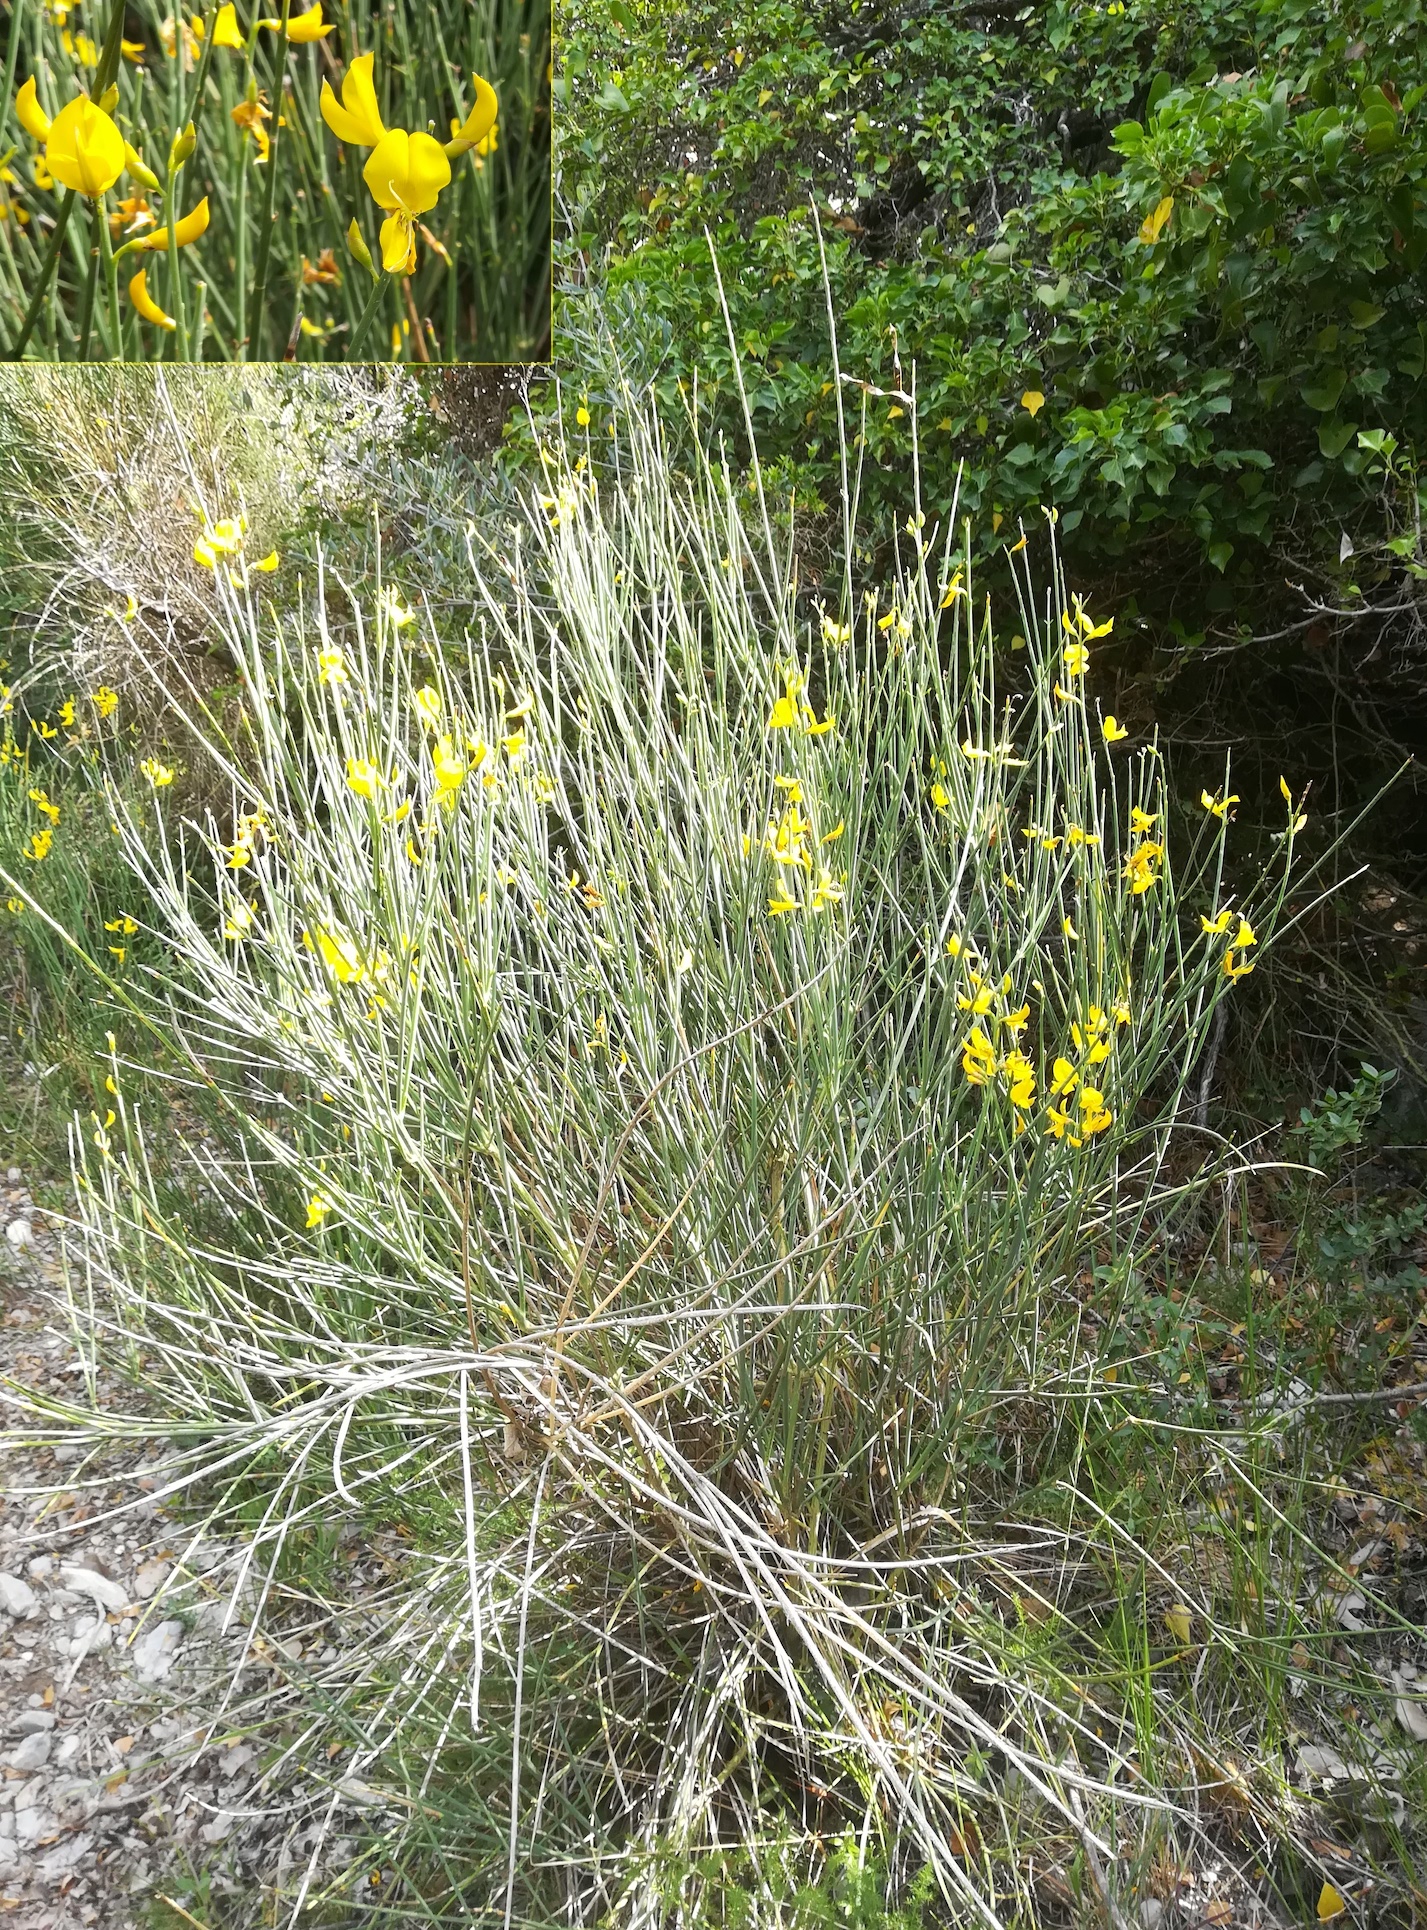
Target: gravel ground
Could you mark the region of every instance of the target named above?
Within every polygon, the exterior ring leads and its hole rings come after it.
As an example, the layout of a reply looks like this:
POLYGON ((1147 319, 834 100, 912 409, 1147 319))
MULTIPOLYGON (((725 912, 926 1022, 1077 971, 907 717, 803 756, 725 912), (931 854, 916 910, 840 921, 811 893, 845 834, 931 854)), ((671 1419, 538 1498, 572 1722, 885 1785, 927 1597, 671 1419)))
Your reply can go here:
MULTIPOLYGON (((192 1532, 155 1493, 164 1450, 156 1441, 91 1451, 75 1443, 36 1441, 45 1428, 23 1416, 21 1389, 74 1395, 81 1370, 65 1322, 58 1231, 34 1205, 18 1169, 0 1175, 0 1388, 6 1432, 0 1442, 0 1916, 7 1930, 138 1930, 141 1925, 248 1921, 253 1901, 297 1888, 308 1870, 314 1886, 361 1876, 342 1825, 372 1807, 373 1792, 359 1782, 344 1790, 339 1760, 316 1775, 291 1768, 275 1789, 263 1775, 273 1756, 271 1716, 297 1663, 337 1660, 310 1600, 254 1635, 233 1599, 234 1548, 211 1542, 189 1555, 192 1532), (266 1704, 265 1742, 245 1732, 234 1681, 243 1704, 258 1694, 266 1704), (172 1895, 191 1913, 155 1911, 156 1898, 172 1895)), ((119 1392, 100 1378, 101 1403, 119 1392)))

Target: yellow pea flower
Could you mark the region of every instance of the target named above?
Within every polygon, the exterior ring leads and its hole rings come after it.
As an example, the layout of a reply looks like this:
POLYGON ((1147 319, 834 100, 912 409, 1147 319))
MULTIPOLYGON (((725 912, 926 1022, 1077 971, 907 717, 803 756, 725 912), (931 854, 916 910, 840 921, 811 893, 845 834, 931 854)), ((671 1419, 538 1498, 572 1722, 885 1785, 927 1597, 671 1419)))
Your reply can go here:
POLYGON ((54 835, 53 828, 47 825, 35 831, 28 842, 23 848, 23 856, 33 861, 42 861, 49 855, 54 835))
POLYGON ((49 818, 51 824, 57 824, 60 820, 61 813, 59 807, 55 805, 49 800, 46 792, 41 789, 31 789, 28 793, 30 800, 34 802, 42 813, 49 818))
POLYGON ((449 158, 456 159, 472 149, 483 145, 494 128, 498 110, 497 96, 489 84, 478 75, 473 75, 474 103, 464 122, 457 128, 453 128, 453 138, 446 145, 444 151, 449 158))
POLYGON ((385 786, 386 780, 379 767, 369 760, 349 755, 346 761, 346 777, 349 788, 357 794, 370 799, 375 798, 378 790, 385 786))
POLYGON ((989 1038, 982 1028, 978 1026, 973 1028, 963 1047, 962 1059, 963 1071, 969 1083, 976 1086, 987 1086, 996 1071, 997 1063, 995 1050, 989 1038))
POLYGON ((1245 949, 1258 943, 1257 937, 1251 925, 1241 917, 1239 923, 1237 933, 1233 941, 1233 949, 1245 949))
POLYGON ((1128 736, 1128 729, 1120 723, 1113 713, 1104 716, 1102 723, 1102 731, 1104 739, 1107 745, 1111 745, 1122 740, 1128 736))
POLYGON ((1225 819, 1231 807, 1241 801, 1238 793, 1220 800, 1206 789, 1202 791, 1200 801, 1203 808, 1221 821, 1225 819))
POLYGON ((315 1191, 310 1197, 306 1206, 306 1225, 309 1230, 320 1225, 323 1219, 332 1209, 332 1202, 322 1191, 315 1191))
POLYGON ((124 141, 118 127, 106 111, 86 96, 81 96, 64 106, 49 127, 45 158, 50 171, 62 185, 94 200, 113 185, 125 168, 124 141))
POLYGON ((1089 653, 1083 644, 1076 643, 1068 646, 1063 653, 1063 659, 1067 676, 1072 677, 1083 675, 1088 667, 1089 653))
POLYGON ((442 702, 439 692, 428 684, 416 692, 413 698, 413 707, 426 728, 434 730, 441 719, 442 711, 442 702))
POLYGON ((270 554, 252 564, 253 570, 260 573, 273 573, 279 566, 279 554, 274 550, 268 553, 270 554))
POLYGON ((1069 1110, 1048 1106, 1047 1111, 1048 1124, 1047 1132, 1058 1140, 1068 1139, 1072 1146, 1079 1147, 1083 1142, 1069 1130, 1072 1122, 1069 1110))
POLYGON ((768 902, 769 914, 776 915, 796 910, 798 906, 798 901, 789 895, 785 886, 778 896, 770 896, 768 902))
POLYGON ((1204 933, 1210 936, 1219 936, 1227 932, 1233 920, 1233 913, 1226 909, 1220 911, 1212 920, 1206 915, 1201 915, 1201 926, 1204 933))
POLYGON ((117 693, 102 684, 91 696, 90 700, 98 710, 101 717, 106 718, 112 714, 119 701, 117 693))
POLYGON ((1002 1070, 1007 1082, 1008 1095, 1013 1105, 1022 1110, 1028 1110, 1034 1105, 1036 1077, 1032 1063, 1021 1051, 1015 1050, 1007 1055, 1002 1070))
MULTIPOLYGON (((334 30, 332 26, 323 24, 321 0, 315 0, 315 4, 303 13, 289 16, 287 24, 287 37, 290 44, 307 44, 321 39, 334 30)), ((280 31, 282 24, 281 19, 265 18, 257 22, 260 27, 274 31, 280 31)))
POLYGON ((219 8, 214 24, 212 42, 214 46, 242 52, 246 50, 246 42, 238 26, 235 7, 231 4, 224 4, 219 8))
POLYGON ((1051 1093, 1053 1097, 1061 1097, 1073 1091, 1079 1079, 1079 1074, 1069 1060, 1063 1056, 1057 1056, 1053 1063, 1051 1093))
POLYGON ((127 915, 122 915, 116 919, 105 922, 104 930, 119 933, 126 937, 134 935, 138 928, 136 921, 127 915))
POLYGON ((176 321, 162 310, 147 291, 146 269, 141 269, 128 282, 128 297, 134 308, 143 319, 166 330, 176 330, 176 321))
POLYGON ((1132 807, 1131 816, 1131 828, 1134 833, 1142 835, 1146 834, 1152 830, 1157 822, 1158 814, 1150 814, 1137 807, 1132 807))
POLYGON ((327 79, 323 81, 319 103, 321 116, 339 140, 348 145, 374 147, 383 139, 387 131, 382 121, 377 103, 373 79, 374 53, 368 53, 353 58, 343 79, 340 104, 327 79))
POLYGON ((1065 916, 1062 921, 1063 934, 1071 943, 1078 942, 1078 933, 1070 916, 1065 916))
POLYGON ((1233 948, 1226 952, 1223 963, 1224 974, 1232 982, 1236 982, 1240 979, 1249 975, 1255 970, 1254 964, 1249 962, 1236 963, 1233 948))
POLYGON ((155 788, 161 788, 173 783, 174 771, 156 759, 147 759, 141 763, 140 770, 155 788))
POLYGON ((334 647, 318 651, 318 679, 320 683, 331 686, 336 686, 347 681, 344 656, 340 649, 334 647))
POLYGON ((1113 1123, 1113 1114, 1105 1104, 1102 1092, 1090 1086, 1082 1086, 1079 1095, 1081 1114, 1079 1125, 1082 1134, 1092 1136, 1107 1129, 1113 1123))
POLYGON ((255 906, 239 897, 233 905, 223 927, 223 936, 231 942, 240 942, 250 934, 254 922, 255 906))
POLYGON ((930 791, 931 802, 936 810, 943 812, 949 808, 950 802, 950 795, 940 782, 936 781, 932 785, 930 791))
MULTIPOLYGON (((174 228, 174 239, 176 247, 184 247, 199 239, 208 229, 210 218, 209 200, 205 195, 189 214, 179 219, 174 228)), ((133 252, 163 252, 168 248, 169 231, 166 226, 133 238, 116 251, 117 255, 133 252)))

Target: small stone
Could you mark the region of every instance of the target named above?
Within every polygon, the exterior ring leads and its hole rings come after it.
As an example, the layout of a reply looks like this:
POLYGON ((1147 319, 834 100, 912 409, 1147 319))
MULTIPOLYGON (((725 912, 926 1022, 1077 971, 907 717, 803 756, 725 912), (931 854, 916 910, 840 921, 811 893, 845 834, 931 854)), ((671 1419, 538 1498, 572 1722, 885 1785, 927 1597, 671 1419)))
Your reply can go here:
POLYGON ((101 1612, 116 1612, 127 1606, 128 1596, 123 1586, 94 1569, 67 1564, 61 1571, 61 1578, 65 1587, 77 1594, 88 1594, 95 1602, 101 1612))
POLYGON ((53 1574, 55 1567, 55 1562, 50 1556, 42 1555, 31 1559, 26 1566, 26 1573, 32 1581, 43 1581, 53 1574))
POLYGON ((28 1708, 20 1713, 10 1725, 12 1732, 22 1737, 38 1733, 46 1733, 54 1729, 57 1720, 53 1711, 42 1708, 28 1708))
POLYGON ((9 1223, 6 1228, 6 1238, 13 1249, 18 1252, 24 1251, 34 1245, 34 1235, 31 1223, 27 1219, 17 1218, 9 1223))
POLYGON ((135 1672, 142 1680, 154 1682, 164 1679, 171 1671, 175 1657, 186 1632, 184 1624, 177 1620, 167 1620, 148 1630, 130 1648, 135 1672))
POLYGON ((85 1858, 93 1845, 94 1838, 86 1833, 71 1837, 51 1850, 39 1862, 39 1873, 44 1880, 52 1882, 72 1872, 85 1858))
POLYGON ((58 1820, 52 1811, 45 1807, 37 1805, 22 1809, 17 1805, 15 1819, 16 1840, 21 1843, 36 1843, 54 1835, 58 1829, 58 1820))
POLYGON ((154 1560, 143 1563, 136 1571, 133 1588, 133 1599, 139 1601, 149 1600, 158 1592, 172 1570, 172 1563, 161 1560, 154 1560))
POLYGON ((8 1767, 27 1774, 42 1768, 48 1763, 51 1752, 53 1737, 49 1731, 37 1731, 25 1736, 5 1758, 5 1762, 8 1767))
POLYGON ((0 1609, 16 1618, 27 1616, 37 1605, 37 1597, 28 1584, 16 1576, 0 1573, 0 1609))
POLYGON ((7 1169, 7 1183, 11 1185, 18 1185, 21 1181, 23 1176, 21 1168, 13 1165, 7 1169))

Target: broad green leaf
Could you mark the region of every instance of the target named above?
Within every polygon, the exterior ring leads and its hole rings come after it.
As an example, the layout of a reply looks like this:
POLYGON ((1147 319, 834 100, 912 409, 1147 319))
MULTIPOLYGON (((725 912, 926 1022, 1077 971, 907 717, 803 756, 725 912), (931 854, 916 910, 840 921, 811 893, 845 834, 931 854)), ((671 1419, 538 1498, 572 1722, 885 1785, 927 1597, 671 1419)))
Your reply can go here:
POLYGON ((1334 409, 1345 386, 1347 378, 1345 369, 1338 367, 1324 371, 1315 379, 1305 384, 1301 390, 1302 399, 1311 408, 1326 413, 1334 409))

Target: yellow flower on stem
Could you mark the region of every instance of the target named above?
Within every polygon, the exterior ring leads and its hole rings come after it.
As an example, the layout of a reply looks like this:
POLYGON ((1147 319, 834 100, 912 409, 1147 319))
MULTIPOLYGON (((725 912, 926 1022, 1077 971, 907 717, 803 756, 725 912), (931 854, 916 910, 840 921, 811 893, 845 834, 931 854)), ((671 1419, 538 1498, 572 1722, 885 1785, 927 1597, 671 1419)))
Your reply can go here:
POLYGON ((1134 833, 1141 835, 1149 833, 1154 827, 1157 822, 1158 814, 1148 814, 1137 806, 1132 808, 1131 815, 1131 828, 1134 833))
POLYGON ((106 718, 112 714, 119 701, 117 693, 102 684, 91 696, 90 700, 98 710, 101 717, 106 718))
POLYGON ((125 145, 118 127, 106 111, 86 96, 80 96, 64 107, 49 126, 45 159, 52 174, 62 185, 94 200, 105 194, 125 168, 125 145))
POLYGON ((319 1226, 324 1218, 332 1209, 332 1203, 328 1197, 319 1190, 311 1195, 306 1205, 306 1225, 309 1230, 319 1226))
POLYGON ((1257 944, 1257 936, 1248 921, 1240 917, 1237 933, 1232 942, 1233 948, 1242 950, 1257 944))
POLYGON ((1220 936, 1228 931, 1233 920, 1233 913, 1226 909, 1220 911, 1212 920, 1206 915, 1201 915, 1201 926, 1204 933, 1210 936, 1220 936))
POLYGON ((1231 807, 1241 801, 1238 794, 1232 794, 1221 800, 1207 790, 1202 790, 1200 802, 1203 808, 1221 821, 1225 820, 1231 807))
POLYGON ((1066 674, 1071 677, 1083 675, 1088 667, 1089 653, 1083 644, 1075 643, 1065 648, 1063 655, 1066 674))
POLYGON ((31 789, 28 794, 30 800, 34 802, 42 813, 47 816, 52 824, 58 824, 61 815, 60 808, 52 803, 48 798, 47 793, 41 789, 31 789))
POLYGON ((413 707, 424 725, 429 729, 434 730, 440 721, 442 713, 442 698, 434 687, 428 685, 415 692, 413 699, 413 707))
POLYGON ((333 647, 318 651, 318 678, 320 683, 334 687, 347 681, 344 656, 340 649, 333 647))
POLYGON ((1122 740, 1129 735, 1128 730, 1112 713, 1106 715, 1102 721, 1102 731, 1104 739, 1107 745, 1111 745, 1122 740))
POLYGON ((1252 973, 1256 969, 1252 962, 1235 963, 1235 955, 1232 948, 1226 952, 1223 963, 1224 974, 1232 983, 1252 973))
POLYGON ((1092 1087, 1082 1085, 1079 1095, 1079 1103, 1081 1111, 1080 1132, 1087 1136, 1092 1136, 1107 1129, 1113 1121, 1113 1115, 1105 1104, 1102 1092, 1092 1087))
POLYGON ((156 789, 172 784, 174 777, 173 770, 155 759, 143 760, 140 766, 141 772, 156 789))
POLYGON ((976 1086, 987 1086, 998 1068, 995 1050, 984 1030, 978 1026, 973 1028, 963 1048, 962 1060, 963 1070, 969 1083, 976 1086))
POLYGON ((247 98, 230 110, 230 118, 243 135, 252 137, 258 149, 258 164, 266 163, 271 145, 263 122, 272 118, 266 95, 253 85, 247 98))
POLYGON ((29 841, 23 848, 23 856, 33 861, 41 861, 48 857, 53 842, 54 832, 51 826, 46 825, 33 833, 29 841))
POLYGON ((487 141, 494 131, 498 109, 497 97, 493 89, 482 77, 473 74, 474 103, 464 122, 458 125, 452 122, 452 137, 443 150, 450 159, 457 159, 472 149, 486 150, 487 141))
MULTIPOLYGON (((298 45, 307 44, 321 39, 334 30, 332 26, 323 24, 321 0, 315 0, 315 4, 301 14, 290 14, 287 23, 287 38, 290 44, 298 45)), ((273 31, 280 31, 282 26, 281 18, 263 18, 257 23, 260 27, 273 31)))
POLYGON ((379 790, 385 786, 386 780, 379 767, 368 759, 350 756, 346 760, 346 775, 349 788, 357 794, 373 800, 379 790))
POLYGON ((319 103, 322 117, 339 140, 348 145, 376 147, 386 134, 377 103, 373 79, 374 53, 356 56, 350 64, 343 82, 340 104, 327 79, 323 81, 319 103))
POLYGON ((1137 846, 1127 857, 1124 874, 1130 880, 1132 895, 1143 895, 1158 882, 1159 874, 1157 867, 1164 857, 1163 845, 1147 841, 1137 846))

